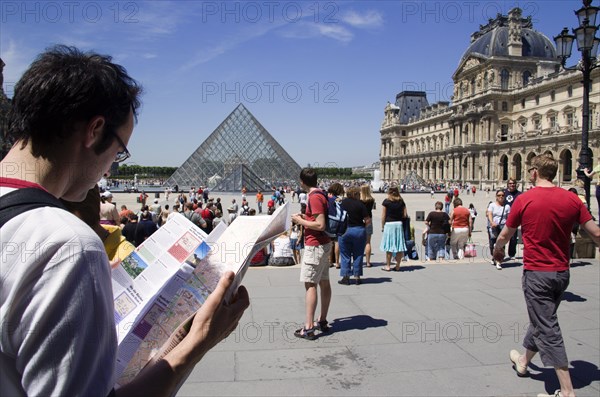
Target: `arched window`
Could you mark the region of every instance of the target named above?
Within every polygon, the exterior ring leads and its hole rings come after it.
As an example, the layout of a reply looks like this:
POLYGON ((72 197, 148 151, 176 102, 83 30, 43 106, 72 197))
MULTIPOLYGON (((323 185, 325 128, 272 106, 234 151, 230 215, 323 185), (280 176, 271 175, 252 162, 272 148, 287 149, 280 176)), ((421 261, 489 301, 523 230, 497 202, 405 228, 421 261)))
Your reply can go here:
POLYGON ((501 173, 502 177, 502 181, 507 181, 509 177, 509 170, 508 157, 505 155, 503 155, 500 161, 501 173))
POLYGON ((567 149, 561 153, 562 171, 562 181, 566 182, 570 182, 572 179, 573 163, 572 165, 573 160, 571 151, 567 149))
POLYGON ((506 69, 502 69, 501 74, 500 72, 501 82, 501 89, 503 90, 507 90, 509 87, 509 71, 506 69))
POLYGON ((516 154, 513 158, 514 176, 517 181, 520 181, 522 178, 522 158, 520 154, 516 154))

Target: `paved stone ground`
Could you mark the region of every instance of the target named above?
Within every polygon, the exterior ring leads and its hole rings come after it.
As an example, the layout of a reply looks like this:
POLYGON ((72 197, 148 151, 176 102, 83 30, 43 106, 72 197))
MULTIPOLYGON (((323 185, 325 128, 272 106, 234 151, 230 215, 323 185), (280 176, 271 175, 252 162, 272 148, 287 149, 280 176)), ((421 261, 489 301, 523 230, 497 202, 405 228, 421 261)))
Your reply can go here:
MULTIPOLYGON (((251 268, 243 281, 251 295, 251 304, 235 332, 206 355, 180 390, 178 396, 235 395, 383 395, 430 396, 529 396, 558 389, 558 384, 553 369, 543 367, 538 357, 534 359, 529 378, 517 378, 509 363, 508 352, 520 346, 528 321, 520 283, 522 268, 521 258, 505 264, 504 270, 498 271, 490 264, 483 215, 489 199, 483 192, 474 196, 463 196, 465 204, 473 202, 480 213, 473 238, 479 245, 479 256, 473 259, 440 263, 417 261, 403 262, 402 271, 385 273, 380 270, 384 257, 378 247, 381 238, 380 227, 375 227, 373 238, 373 268, 364 269, 363 285, 337 285, 337 270, 331 269, 333 296, 329 317, 333 332, 314 341, 301 340, 293 337, 293 331, 301 326, 304 316, 304 289, 299 280, 299 268, 251 268)), ((574 385, 579 396, 600 396, 600 274, 598 259, 574 260, 571 272, 571 283, 558 313, 566 344, 574 385)), ((428 194, 404 194, 409 213, 414 220, 416 210, 431 211, 435 201, 444 198, 440 193, 433 201, 428 194)), ((116 201, 136 210, 134 194, 115 194, 116 201)), ((379 206, 374 216, 375 226, 380 225, 379 206)), ((232 195, 216 193, 228 204, 232 195)), ((418 234, 423 228, 423 222, 414 222, 418 234)), ((377 195, 379 205, 384 195, 377 195)))

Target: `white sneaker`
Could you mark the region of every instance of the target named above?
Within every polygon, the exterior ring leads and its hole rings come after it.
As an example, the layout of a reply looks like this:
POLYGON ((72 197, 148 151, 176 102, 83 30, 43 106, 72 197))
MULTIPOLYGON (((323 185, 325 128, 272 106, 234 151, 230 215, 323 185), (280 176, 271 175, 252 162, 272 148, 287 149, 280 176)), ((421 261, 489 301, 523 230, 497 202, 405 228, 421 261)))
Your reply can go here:
POLYGON ((561 397, 561 395, 560 390, 557 390, 552 394, 541 393, 536 396, 540 397, 561 397))
POLYGON ((497 263, 496 264, 496 268, 497 270, 501 270, 503 269, 501 264, 499 262, 497 263))

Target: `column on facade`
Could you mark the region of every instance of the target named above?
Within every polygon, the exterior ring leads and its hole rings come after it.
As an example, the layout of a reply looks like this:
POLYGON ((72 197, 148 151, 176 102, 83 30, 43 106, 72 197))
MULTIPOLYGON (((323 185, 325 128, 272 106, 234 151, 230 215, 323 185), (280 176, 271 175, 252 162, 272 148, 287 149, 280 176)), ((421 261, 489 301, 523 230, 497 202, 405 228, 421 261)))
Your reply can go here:
POLYGON ((491 117, 490 117, 489 121, 488 136, 488 141, 495 141, 495 138, 497 126, 496 119, 491 117))

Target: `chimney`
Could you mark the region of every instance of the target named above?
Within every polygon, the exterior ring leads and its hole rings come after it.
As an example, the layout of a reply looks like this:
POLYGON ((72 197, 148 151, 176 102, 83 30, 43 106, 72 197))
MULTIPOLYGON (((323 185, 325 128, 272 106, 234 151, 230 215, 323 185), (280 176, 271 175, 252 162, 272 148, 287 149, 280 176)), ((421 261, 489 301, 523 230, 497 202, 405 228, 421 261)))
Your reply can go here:
POLYGON ((508 56, 522 56, 522 39, 521 35, 522 31, 522 25, 521 21, 522 17, 522 10, 517 7, 510 10, 508 16, 508 56))

